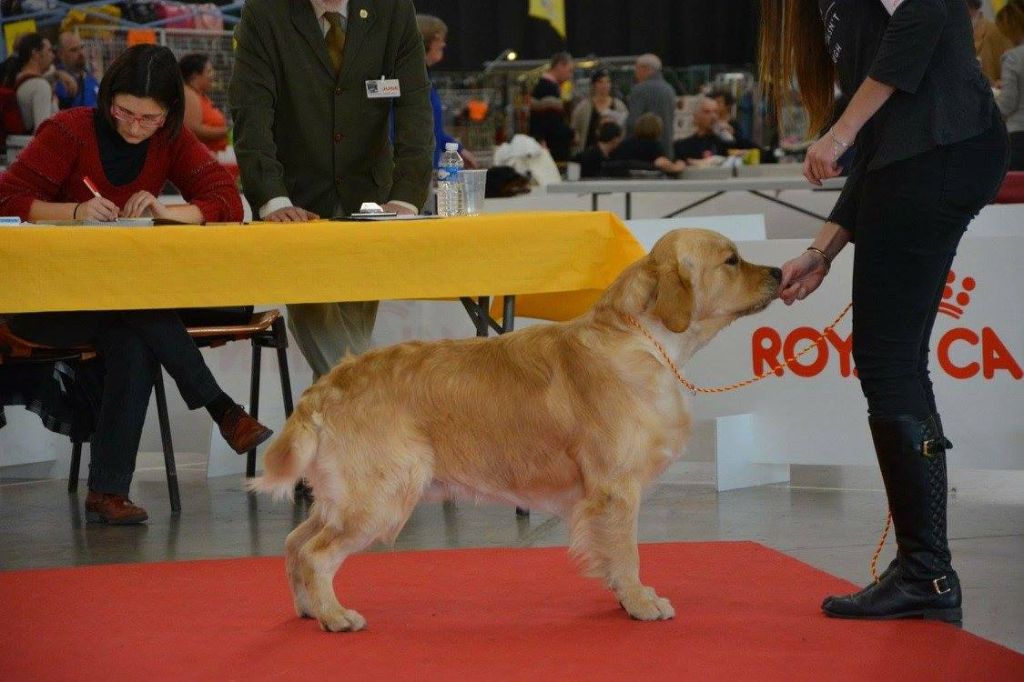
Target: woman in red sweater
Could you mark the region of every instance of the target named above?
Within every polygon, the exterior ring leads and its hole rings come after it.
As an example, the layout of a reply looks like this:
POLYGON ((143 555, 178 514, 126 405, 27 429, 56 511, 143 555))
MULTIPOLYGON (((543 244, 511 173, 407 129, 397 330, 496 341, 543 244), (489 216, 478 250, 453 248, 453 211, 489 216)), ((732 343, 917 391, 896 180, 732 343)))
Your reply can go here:
MULTIPOLYGON (((184 106, 183 87, 176 60, 168 48, 142 44, 128 49, 111 64, 101 83, 97 109, 75 108, 59 113, 42 124, 35 137, 0 180, 0 213, 36 222, 67 220, 109 221, 121 217, 149 216, 193 223, 242 220, 242 206, 233 181, 191 132, 182 128, 184 106), (175 184, 187 203, 167 206, 156 199, 167 180, 175 184), (88 177, 99 192, 97 197, 85 183, 88 177)), ((155 372, 162 366, 171 375, 190 409, 206 407, 231 448, 242 454, 269 438, 272 432, 253 418, 221 390, 175 310, 140 310, 18 314, 7 319, 13 332, 35 342, 60 346, 92 344, 100 351, 104 368, 104 388, 92 439, 86 515, 90 521, 117 524, 140 523, 148 518, 147 512, 127 499, 155 372)))

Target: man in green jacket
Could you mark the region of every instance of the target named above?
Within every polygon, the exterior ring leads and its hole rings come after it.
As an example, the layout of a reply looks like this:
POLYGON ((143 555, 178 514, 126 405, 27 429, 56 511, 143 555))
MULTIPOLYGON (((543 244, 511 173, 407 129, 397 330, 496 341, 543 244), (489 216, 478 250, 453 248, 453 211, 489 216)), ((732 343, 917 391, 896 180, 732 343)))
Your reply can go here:
MULTIPOLYGON (((235 64, 229 88, 229 101, 234 123, 234 144, 245 194, 258 218, 271 221, 302 221, 357 211, 363 201, 372 201, 398 213, 415 213, 425 203, 431 176, 433 125, 423 47, 411 0, 247 0, 235 33, 235 64), (389 138, 389 115, 394 117, 394 149, 389 138)), ((368 349, 378 302, 289 304, 289 325, 316 378, 328 372, 347 352, 360 353, 368 349)))

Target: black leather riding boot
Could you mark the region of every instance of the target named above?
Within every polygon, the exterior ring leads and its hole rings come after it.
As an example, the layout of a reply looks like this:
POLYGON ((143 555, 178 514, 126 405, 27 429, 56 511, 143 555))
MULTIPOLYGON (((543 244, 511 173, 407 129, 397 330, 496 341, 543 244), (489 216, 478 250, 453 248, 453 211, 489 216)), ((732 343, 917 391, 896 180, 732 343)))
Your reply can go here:
POLYGON ((947 484, 945 453, 952 445, 944 438, 938 414, 922 420, 909 416, 887 418, 871 418, 869 422, 894 524, 898 549, 896 561, 884 572, 879 581, 852 595, 827 597, 821 607, 827 615, 840 618, 873 619, 921 618, 957 623, 962 620, 960 583, 951 563, 946 532, 947 484))

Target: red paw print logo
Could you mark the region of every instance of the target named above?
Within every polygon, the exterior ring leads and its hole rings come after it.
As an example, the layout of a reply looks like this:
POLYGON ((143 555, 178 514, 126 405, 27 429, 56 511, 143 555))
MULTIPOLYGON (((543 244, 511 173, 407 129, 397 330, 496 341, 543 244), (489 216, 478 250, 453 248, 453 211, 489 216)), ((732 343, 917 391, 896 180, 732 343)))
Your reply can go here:
POLYGON ((960 291, 955 291, 956 279, 956 273, 952 270, 948 273, 946 285, 943 292, 942 299, 938 307, 938 312, 947 315, 956 319, 960 319, 966 307, 970 302, 970 292, 976 288, 976 280, 972 277, 964 277, 959 284, 960 291))

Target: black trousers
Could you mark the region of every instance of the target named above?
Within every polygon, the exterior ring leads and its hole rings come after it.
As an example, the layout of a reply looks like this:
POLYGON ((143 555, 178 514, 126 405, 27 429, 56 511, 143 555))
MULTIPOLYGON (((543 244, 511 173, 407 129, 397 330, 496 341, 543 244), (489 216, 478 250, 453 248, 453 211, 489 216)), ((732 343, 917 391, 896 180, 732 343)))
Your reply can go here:
POLYGON ((968 223, 995 195, 1007 168, 1008 143, 1006 130, 997 112, 989 130, 979 136, 932 150, 866 174, 856 223, 853 283, 853 355, 870 415, 881 417, 908 415, 923 418, 937 411, 928 368, 930 336, 950 267, 968 223))
POLYGON ((29 340, 53 346, 94 345, 100 354, 105 373, 103 394, 91 445, 89 488, 96 491, 113 494, 128 494, 154 379, 154 372, 163 366, 175 381, 188 407, 194 409, 205 405, 221 394, 221 390, 191 338, 177 312, 170 310, 142 310, 138 311, 43 313, 14 315, 9 323, 13 332, 29 340))

